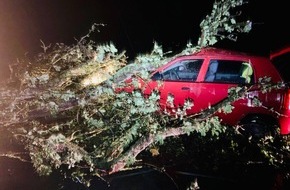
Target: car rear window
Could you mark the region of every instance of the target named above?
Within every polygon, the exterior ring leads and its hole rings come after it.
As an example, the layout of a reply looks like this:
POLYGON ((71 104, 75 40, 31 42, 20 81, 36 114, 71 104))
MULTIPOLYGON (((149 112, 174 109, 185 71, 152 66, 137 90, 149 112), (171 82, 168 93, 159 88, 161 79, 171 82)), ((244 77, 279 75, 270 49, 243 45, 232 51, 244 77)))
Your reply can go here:
POLYGON ((246 62, 242 61, 230 60, 211 60, 205 77, 205 81, 208 82, 212 82, 233 83, 249 83, 253 82, 253 78, 254 78, 253 74, 253 70, 250 64, 246 62))

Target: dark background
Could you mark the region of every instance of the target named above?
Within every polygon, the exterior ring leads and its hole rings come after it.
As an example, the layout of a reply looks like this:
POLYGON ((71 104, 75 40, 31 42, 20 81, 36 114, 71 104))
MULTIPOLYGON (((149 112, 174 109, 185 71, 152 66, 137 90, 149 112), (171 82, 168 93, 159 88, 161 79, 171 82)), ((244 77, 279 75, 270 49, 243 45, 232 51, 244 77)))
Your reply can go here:
MULTIPOLYGON (((100 32, 93 35, 93 40, 97 43, 113 42, 119 51, 126 50, 129 59, 133 59, 136 55, 143 53, 150 52, 153 47, 154 40, 161 45, 165 51, 173 50, 177 51, 184 48, 189 39, 195 45, 200 34, 200 29, 199 25, 206 15, 211 13, 212 7, 214 0, 197 0, 191 1, 181 0, 177 1, 137 0, 38 0, 0 0, 0 61, 1 77, 8 77, 8 65, 14 62, 25 55, 32 56, 41 51, 40 39, 47 45, 61 42, 69 45, 75 42, 87 33, 93 23, 102 23, 107 25, 100 28, 100 32)), ((240 35, 237 42, 231 42, 226 40, 217 44, 219 46, 267 55, 271 52, 290 44, 289 27, 289 7, 285 1, 279 0, 272 1, 256 0, 248 0, 247 3, 240 8, 242 12, 242 18, 252 20, 253 26, 251 33, 240 35)))

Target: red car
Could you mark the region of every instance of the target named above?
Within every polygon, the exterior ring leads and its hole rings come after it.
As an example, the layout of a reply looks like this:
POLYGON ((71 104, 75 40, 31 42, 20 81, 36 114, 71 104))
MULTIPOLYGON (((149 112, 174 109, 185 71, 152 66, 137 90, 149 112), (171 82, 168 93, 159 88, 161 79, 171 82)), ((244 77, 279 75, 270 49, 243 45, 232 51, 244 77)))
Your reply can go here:
MULTIPOLYGON (((140 82, 144 90, 144 94, 149 94, 155 89, 160 92, 160 108, 164 111, 176 110, 183 107, 187 99, 194 104, 187 112, 188 115, 197 113, 211 106, 213 106, 227 97, 229 88, 241 85, 253 85, 258 83, 259 79, 266 77, 270 77, 272 83, 280 83, 284 82, 280 74, 269 58, 251 55, 243 53, 214 48, 205 48, 199 52, 174 58, 174 59, 156 70, 151 75, 151 81, 145 84, 140 82), (168 104, 168 99, 173 96, 173 106, 168 104)), ((271 131, 275 131, 275 127, 279 126, 281 135, 288 135, 290 131, 290 92, 286 86, 282 89, 276 89, 264 94, 259 88, 254 88, 243 98, 232 103, 234 108, 231 113, 227 114, 221 113, 215 113, 221 118, 223 123, 229 125, 239 125, 254 135, 263 135, 271 131), (257 97, 262 104, 258 107, 254 102, 257 97)))

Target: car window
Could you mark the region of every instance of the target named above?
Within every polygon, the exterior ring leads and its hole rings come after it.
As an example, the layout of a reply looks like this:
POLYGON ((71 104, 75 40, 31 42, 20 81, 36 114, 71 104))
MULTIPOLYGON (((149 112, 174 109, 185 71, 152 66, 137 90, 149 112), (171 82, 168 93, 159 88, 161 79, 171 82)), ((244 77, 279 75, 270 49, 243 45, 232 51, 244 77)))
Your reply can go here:
POLYGON ((165 69, 164 71, 156 73, 152 76, 152 80, 157 80, 176 81, 194 81, 196 80, 202 64, 204 60, 200 59, 187 59, 189 60, 184 60, 177 62, 174 64, 165 69))
POLYGON ((207 82, 214 82, 235 83, 252 83, 253 81, 253 70, 251 64, 247 62, 242 61, 222 60, 211 60, 204 80, 207 82))

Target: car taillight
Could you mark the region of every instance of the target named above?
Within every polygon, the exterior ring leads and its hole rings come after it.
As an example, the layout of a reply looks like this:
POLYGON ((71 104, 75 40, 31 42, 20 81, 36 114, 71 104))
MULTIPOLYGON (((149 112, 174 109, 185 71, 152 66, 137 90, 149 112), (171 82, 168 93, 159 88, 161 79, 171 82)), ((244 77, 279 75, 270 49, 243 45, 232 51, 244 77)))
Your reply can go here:
POLYGON ((285 95, 283 103, 283 108, 289 110, 290 110, 290 89, 288 89, 285 95))

